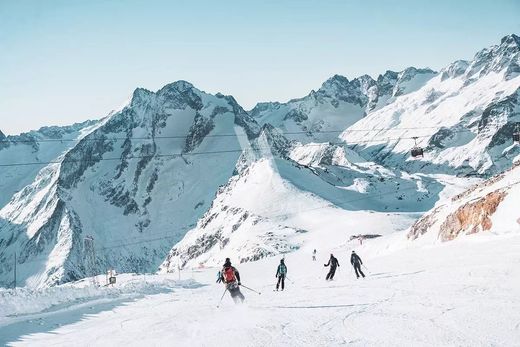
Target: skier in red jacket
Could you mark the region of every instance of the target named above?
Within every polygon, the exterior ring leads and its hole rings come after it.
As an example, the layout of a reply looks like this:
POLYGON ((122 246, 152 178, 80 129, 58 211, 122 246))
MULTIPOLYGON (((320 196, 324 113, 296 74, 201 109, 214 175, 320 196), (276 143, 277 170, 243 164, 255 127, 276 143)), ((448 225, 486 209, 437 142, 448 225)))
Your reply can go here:
POLYGON ((245 299, 244 295, 241 292, 239 286, 241 285, 240 280, 240 275, 237 269, 231 265, 231 262, 229 258, 226 258, 224 265, 221 271, 221 278, 222 282, 226 285, 226 287, 229 292, 235 303, 243 302, 245 299))

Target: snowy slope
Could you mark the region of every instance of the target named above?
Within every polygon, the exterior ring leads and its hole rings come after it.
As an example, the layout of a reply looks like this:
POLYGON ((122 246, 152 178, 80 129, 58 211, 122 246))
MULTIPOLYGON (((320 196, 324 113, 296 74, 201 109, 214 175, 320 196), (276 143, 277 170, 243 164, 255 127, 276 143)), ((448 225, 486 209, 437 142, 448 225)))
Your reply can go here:
MULTIPOLYGON (((197 224, 171 251, 161 267, 163 271, 174 272, 180 267, 204 265, 213 266, 220 263, 223 258, 232 256, 242 263, 292 251, 301 247, 309 247, 307 234, 318 235, 328 229, 345 233, 345 237, 365 231, 355 227, 355 220, 361 218, 370 219, 380 213, 391 212, 421 213, 428 210, 434 205, 443 186, 431 178, 406 174, 385 169, 373 163, 366 162, 354 153, 338 146, 309 144, 292 146, 289 152, 292 159, 265 156, 259 159, 249 157, 252 163, 248 165, 242 165, 238 175, 232 177, 228 183, 220 189, 210 208, 197 224)), ((251 153, 245 152, 241 161, 247 159, 251 153)), ((386 229, 376 230, 371 233, 386 233, 386 229)))
POLYGON ((45 298, 45 302, 61 302, 58 297, 74 297, 75 292, 86 292, 80 288, 54 288, 41 293, 3 293, 6 304, 24 299, 28 306, 23 309, 6 305, 11 309, 0 320, 0 343, 10 346, 115 346, 169 345, 182 346, 336 346, 347 344, 357 346, 515 346, 519 340, 518 319, 520 281, 519 256, 520 239, 518 235, 498 235, 491 238, 475 235, 461 242, 442 243, 433 247, 410 249, 382 256, 367 257, 360 249, 360 254, 369 270, 365 279, 356 280, 348 263, 349 247, 338 247, 343 236, 328 234, 328 248, 318 248, 318 261, 312 262, 309 252, 296 252, 286 257, 289 279, 284 292, 273 292, 277 258, 272 258, 253 263, 238 264, 243 284, 262 292, 260 296, 243 288, 246 304, 235 306, 227 294, 220 307, 216 308, 224 288, 214 282, 217 268, 183 272, 180 284, 167 284, 177 276, 168 275, 122 278, 115 288, 91 289, 85 299, 52 306, 39 313, 40 301, 34 302, 35 297, 45 298), (322 265, 331 250, 339 258, 340 267, 333 282, 325 282, 326 270, 322 265), (195 279, 190 289, 183 280, 191 277, 195 279), (126 287, 135 289, 131 297, 126 296, 126 287), (146 280, 150 285, 138 284, 146 280))
POLYGON ((34 286, 53 284, 76 279, 92 273, 99 273, 116 264, 119 271, 132 271, 155 270, 173 244, 182 238, 188 227, 194 225, 210 204, 217 189, 231 177, 242 147, 260 129, 230 96, 205 94, 186 82, 180 81, 164 87, 156 93, 141 89, 136 90, 129 105, 113 115, 60 157, 60 162, 45 167, 31 184, 22 189, 0 212, 0 237, 1 279, 4 285, 10 285, 14 250, 18 252, 19 283, 34 286), (94 264, 86 264, 87 255, 82 240, 88 235, 93 236, 97 252, 94 264), (133 246, 117 247, 122 243, 134 242, 133 246), (197 153, 209 151, 216 153, 209 156, 197 153))
POLYGON ((412 67, 400 72, 388 71, 375 80, 366 75, 354 79, 350 81, 344 76, 336 75, 324 82, 321 88, 300 99, 291 100, 287 103, 269 102, 257 104, 249 113, 261 124, 270 124, 285 132, 298 134, 287 134, 288 137, 305 143, 312 141, 326 141, 337 138, 340 131, 353 124, 370 112, 380 108, 394 100, 397 96, 408 94, 419 88, 437 73, 429 69, 417 69, 412 67))
POLYGON ((472 61, 457 61, 447 67, 416 91, 396 98, 392 103, 370 114, 342 133, 341 138, 348 143, 358 145, 354 148, 364 156, 388 166, 404 168, 412 172, 429 172, 459 174, 482 174, 487 175, 499 173, 510 166, 520 154, 520 145, 512 143, 512 134, 516 123, 520 121, 520 38, 514 34, 503 38, 500 44, 478 52, 472 61), (418 136, 418 145, 425 147, 425 157, 414 160, 409 157, 409 151, 414 145, 413 136, 418 136))

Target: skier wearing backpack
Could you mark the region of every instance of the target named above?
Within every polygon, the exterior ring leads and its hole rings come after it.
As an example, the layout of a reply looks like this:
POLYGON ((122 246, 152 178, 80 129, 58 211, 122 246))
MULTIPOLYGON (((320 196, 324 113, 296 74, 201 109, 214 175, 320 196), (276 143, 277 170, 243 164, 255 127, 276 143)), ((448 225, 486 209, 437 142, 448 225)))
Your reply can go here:
POLYGON ((326 267, 330 265, 330 270, 326 277, 326 280, 333 280, 333 278, 335 274, 336 268, 339 267, 339 263, 337 259, 331 253, 329 261, 327 264, 324 264, 325 268, 326 267))
POLYGON ((350 261, 355 270, 355 272, 358 279, 360 275, 360 273, 362 277, 365 278, 365 274, 363 273, 361 269, 361 265, 363 264, 361 258, 354 252, 356 251, 352 251, 351 257, 350 261))
POLYGON ((284 289, 284 285, 285 279, 287 272, 287 268, 284 262, 284 259, 281 259, 275 276, 278 280, 276 286, 276 290, 278 291, 279 289, 280 283, 282 292, 284 289))
POLYGON ((239 287, 241 284, 240 279, 240 275, 236 268, 232 266, 229 258, 226 258, 223 268, 221 271, 221 278, 222 282, 226 285, 226 287, 229 292, 235 303, 243 302, 245 299, 244 295, 241 292, 239 287))

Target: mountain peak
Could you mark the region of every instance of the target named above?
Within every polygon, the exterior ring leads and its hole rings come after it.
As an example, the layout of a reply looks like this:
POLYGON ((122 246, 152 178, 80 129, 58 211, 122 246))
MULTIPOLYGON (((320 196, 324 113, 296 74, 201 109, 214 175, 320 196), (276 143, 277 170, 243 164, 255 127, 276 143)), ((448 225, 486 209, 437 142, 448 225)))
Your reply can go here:
MULTIPOLYGON (((347 78, 341 75, 335 74, 335 75, 326 80, 322 85, 318 91, 318 95, 320 93, 327 93, 327 94, 331 93, 335 94, 339 93, 349 86, 350 82, 347 78)), ((310 95, 314 95, 316 94, 311 92, 310 95)))
POLYGON ((160 89, 160 90, 156 93, 161 94, 165 92, 175 91, 184 92, 188 90, 190 90, 194 88, 193 84, 184 80, 179 80, 174 82, 173 82, 166 85, 160 89))
POLYGON ((136 88, 133 93, 131 100, 130 105, 134 105, 142 103, 143 101, 148 99, 150 96, 154 94, 153 92, 144 88, 136 88))
POLYGON ((498 73, 504 71, 504 77, 506 80, 516 77, 520 71, 520 38, 513 33, 502 38, 500 45, 494 45, 477 52, 472 61, 470 66, 466 72, 466 76, 481 76, 490 72, 498 73))
POLYGON ((504 36, 501 40, 501 45, 509 45, 514 44, 512 45, 520 46, 520 37, 515 34, 509 34, 511 35, 504 36))
POLYGON ((345 85, 349 83, 349 80, 344 76, 337 74, 335 74, 324 82, 322 86, 323 87, 329 86, 332 85, 345 85))
POLYGON ((444 80, 448 78, 455 78, 460 76, 463 75, 470 64, 471 63, 465 60, 457 60, 452 63, 441 70, 441 80, 444 80))
POLYGON ((436 73, 435 71, 427 67, 425 68, 417 68, 412 66, 407 68, 402 71, 403 74, 412 73, 417 73, 422 74, 426 73, 428 74, 432 73, 436 73))

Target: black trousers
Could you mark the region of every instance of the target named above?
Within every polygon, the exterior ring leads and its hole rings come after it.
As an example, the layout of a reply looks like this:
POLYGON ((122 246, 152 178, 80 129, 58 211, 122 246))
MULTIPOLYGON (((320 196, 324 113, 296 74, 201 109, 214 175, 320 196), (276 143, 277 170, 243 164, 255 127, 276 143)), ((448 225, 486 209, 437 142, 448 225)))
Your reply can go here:
POLYGON ((232 284, 228 284, 228 290, 231 296, 235 303, 243 302, 245 299, 244 295, 241 292, 239 286, 235 283, 230 283, 232 284))
POLYGON ((331 267, 329 272, 326 277, 326 280, 332 280, 335 274, 336 268, 337 267, 331 267))
POLYGON ((280 275, 279 274, 277 283, 276 288, 276 290, 278 290, 280 286, 281 283, 281 289, 284 290, 285 275, 280 275))
POLYGON ((354 267, 356 274, 357 278, 359 278, 360 274, 364 279, 365 275, 362 271, 361 268, 361 264, 357 263, 356 264, 355 262, 354 267))

